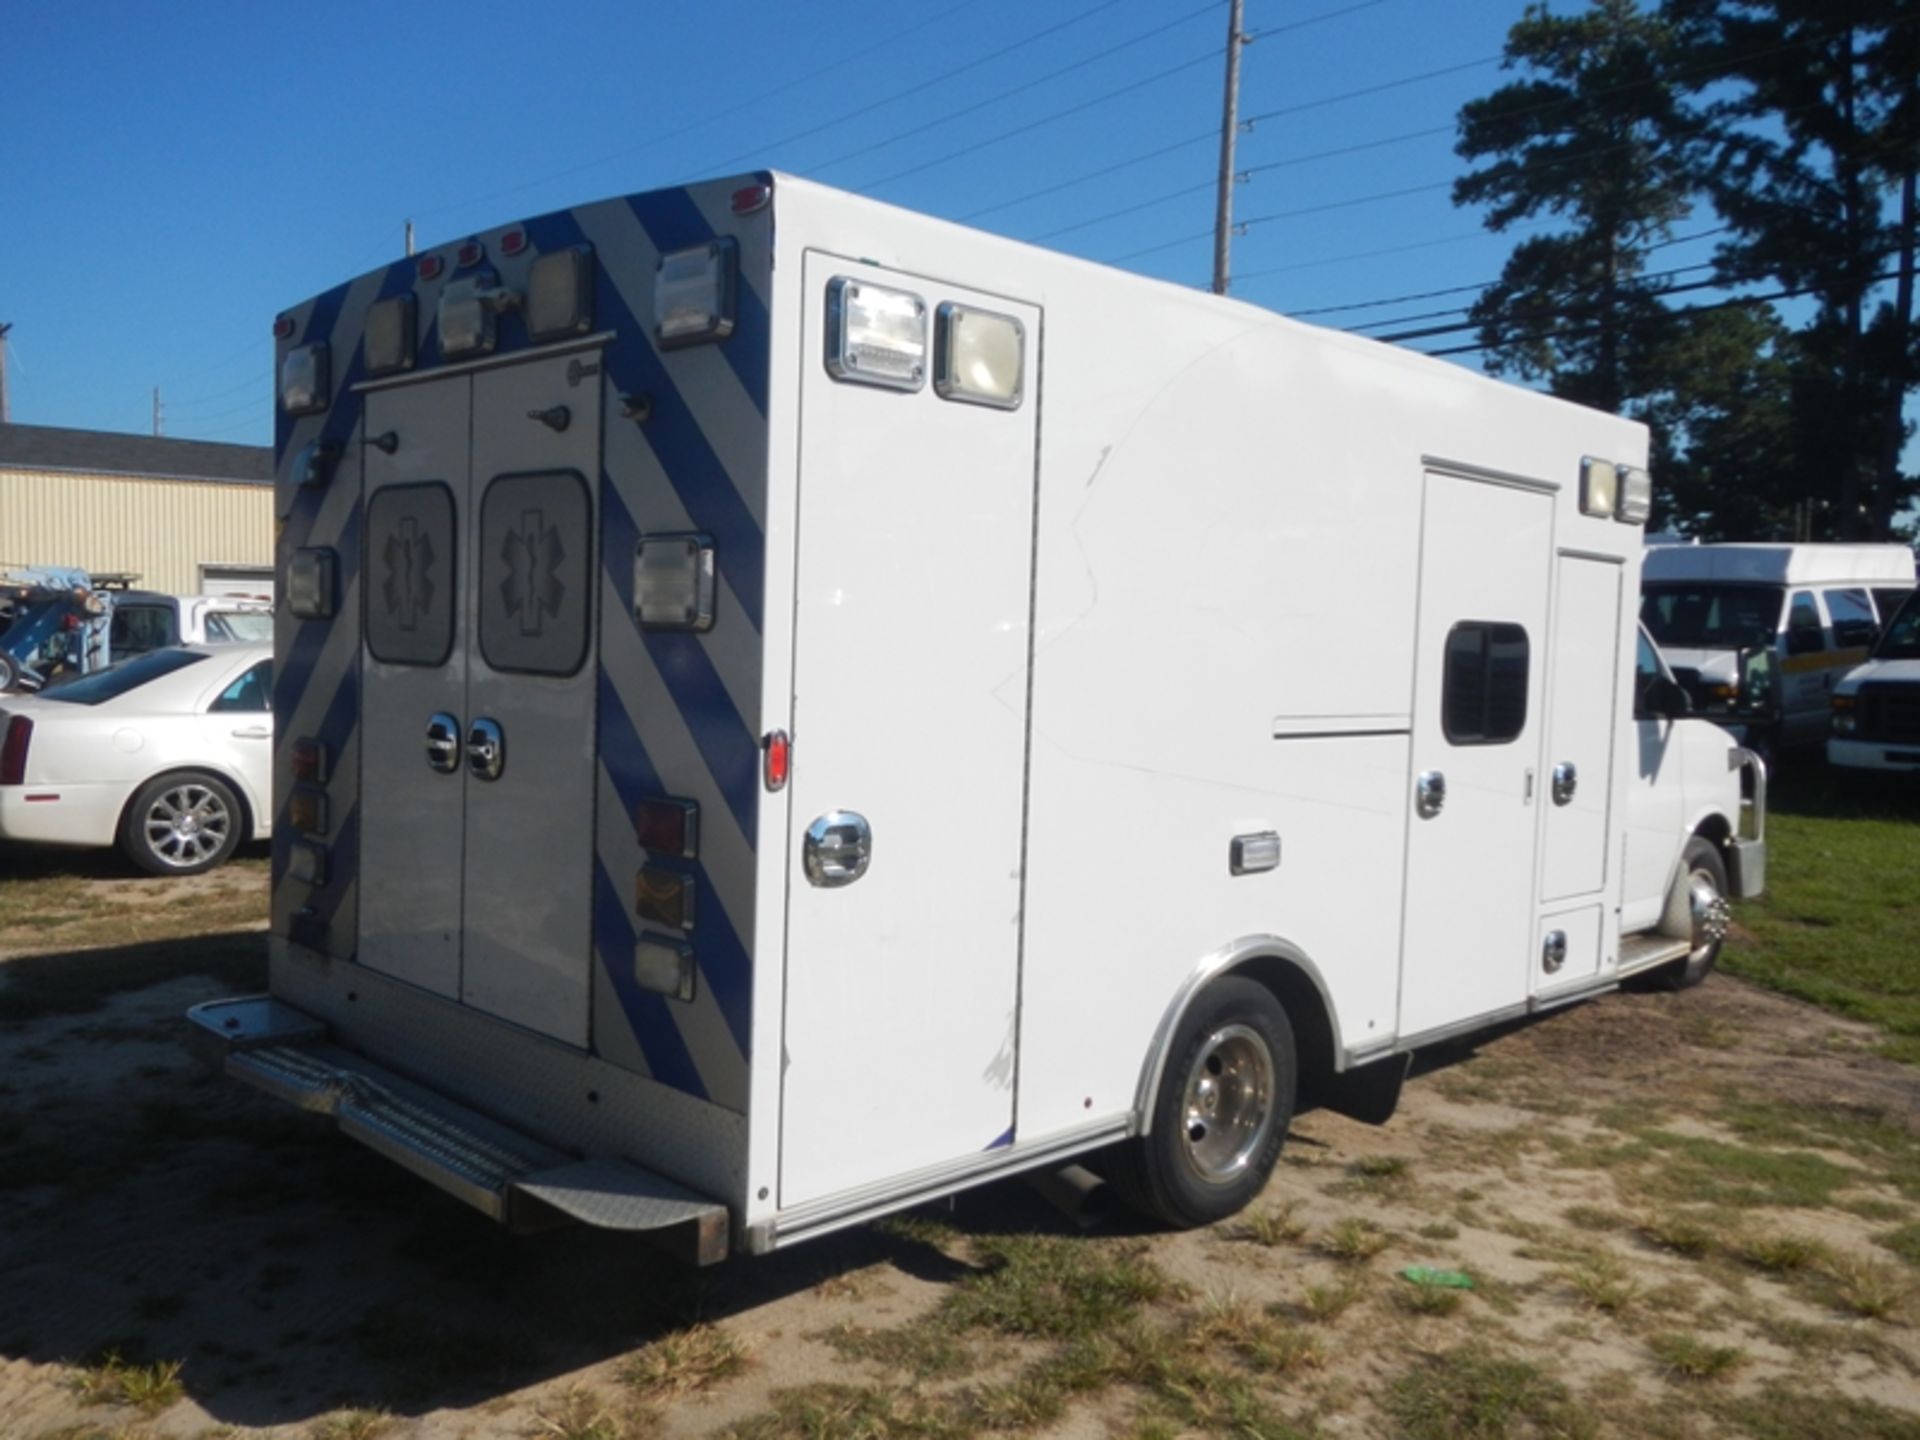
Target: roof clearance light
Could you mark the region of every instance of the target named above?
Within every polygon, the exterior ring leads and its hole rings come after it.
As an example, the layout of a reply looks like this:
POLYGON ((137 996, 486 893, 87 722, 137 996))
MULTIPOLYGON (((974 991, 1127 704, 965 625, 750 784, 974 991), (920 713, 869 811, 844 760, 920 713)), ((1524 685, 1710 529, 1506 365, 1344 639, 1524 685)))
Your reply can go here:
POLYGON ((530 268, 525 316, 530 337, 538 341, 586 333, 592 326, 594 310, 594 266, 591 247, 584 245, 557 250, 538 257, 530 268))
POLYGON ((487 257, 484 245, 478 239, 471 239, 460 246, 456 254, 456 267, 464 269, 479 265, 487 257))
POLYGON ((1016 318, 945 302, 936 308, 934 389, 943 398, 1007 409, 1018 408, 1022 398, 1024 327, 1016 318))
POLYGON ((513 230, 504 234, 500 241, 500 249, 503 256, 512 257, 518 256, 528 248, 528 240, 524 230, 513 230))
POLYGON ((367 314, 363 341, 365 367, 369 376, 380 376, 412 369, 414 365, 417 329, 417 302, 414 295, 407 293, 380 300, 371 306, 367 314))
POLYGON ((438 254, 428 254, 420 258, 417 268, 419 279, 431 281, 439 277, 445 269, 445 258, 438 254))
POLYGON ((495 308, 498 287, 495 277, 487 273, 449 282, 441 293, 438 305, 438 322, 443 356, 450 358, 493 353, 497 342, 495 308))
POLYGON ((689 1002, 693 1000, 695 991, 695 973, 692 948, 683 942, 643 934, 636 944, 634 974, 636 981, 642 988, 689 1002))
POLYGON ((287 584, 287 605, 291 615, 304 620, 323 620, 332 618, 335 612, 337 557, 331 548, 306 548, 296 550, 289 561, 287 584))
POLYGON ((273 332, 276 339, 290 339, 295 332, 295 323, 291 315, 281 315, 275 319, 273 332))
POLYGON ((827 370, 837 379, 917 392, 924 383, 927 353, 926 304, 916 295, 838 276, 827 285, 827 370))
POLYGON ((654 335, 660 347, 667 348, 723 339, 734 330, 737 275, 737 243, 730 237, 719 237, 709 243, 661 255, 656 270, 654 297, 654 335))
POLYGON ((1581 482, 1581 510, 1587 515, 1599 518, 1611 518, 1615 512, 1619 488, 1619 467, 1608 461, 1590 458, 1583 462, 1581 482))
POLYGON ((305 415, 326 410, 330 397, 330 377, 329 348, 325 341, 289 350, 281 364, 281 398, 284 410, 291 415, 305 415))
POLYGON ((715 554, 712 539, 702 534, 643 537, 637 546, 634 567, 634 604, 636 620, 646 628, 702 631, 713 629, 716 591, 715 554))
POLYGON ((749 214, 757 211, 769 203, 772 195, 772 185, 761 183, 734 190, 730 199, 730 207, 734 214, 749 214))
POLYGON ((1651 514, 1652 484, 1650 473, 1642 467, 1629 467, 1622 471, 1617 501, 1616 518, 1623 523, 1638 525, 1645 524, 1651 514))

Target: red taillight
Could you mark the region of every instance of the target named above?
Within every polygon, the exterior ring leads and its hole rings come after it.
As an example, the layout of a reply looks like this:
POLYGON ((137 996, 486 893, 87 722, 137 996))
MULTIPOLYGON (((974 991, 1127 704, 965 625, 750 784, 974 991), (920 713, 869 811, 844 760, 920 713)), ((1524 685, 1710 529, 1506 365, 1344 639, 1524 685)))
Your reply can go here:
POLYGON ((4 738, 0 743, 0 785, 20 785, 24 783, 26 762, 34 723, 29 718, 17 715, 10 718, 4 738))
POLYGON ((787 782, 790 764, 790 741, 785 731, 772 731, 764 739, 764 782, 768 791, 775 792, 781 790, 787 782))
POLYGON ((731 197, 731 208, 734 214, 747 214, 755 212, 767 204, 771 197, 771 187, 763 183, 735 190, 731 197))

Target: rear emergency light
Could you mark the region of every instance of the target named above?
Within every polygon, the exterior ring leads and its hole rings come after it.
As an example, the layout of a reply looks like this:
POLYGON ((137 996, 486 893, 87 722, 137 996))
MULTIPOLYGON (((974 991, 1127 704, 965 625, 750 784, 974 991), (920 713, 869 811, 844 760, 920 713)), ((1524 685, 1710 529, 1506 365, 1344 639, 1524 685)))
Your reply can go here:
POLYGON ((655 865, 646 865, 636 875, 636 912, 639 918, 672 930, 688 931, 694 928, 695 900, 695 883, 693 877, 655 865))
POLYGON ((417 328, 417 302, 414 295, 406 293, 375 302, 368 310, 363 337, 363 353, 366 372, 372 377, 410 370, 414 365, 417 328))
POLYGON ((291 750, 291 770, 293 779, 297 782, 317 785, 324 784, 328 777, 328 753, 325 744, 315 739, 302 738, 295 741, 291 750))
POLYGON ((17 715, 10 718, 3 741, 0 741, 0 785, 16 786, 24 784, 25 768, 33 727, 32 719, 17 715))
POLYGON ((642 936, 635 946, 634 978, 642 988, 689 1002, 694 999, 695 971, 691 947, 685 943, 653 936, 642 936))
POLYGON ((281 396, 283 407, 289 415, 305 415, 325 411, 330 397, 330 375, 329 350, 326 341, 289 350, 281 365, 281 396))
POLYGON ((635 815, 636 834, 639 844, 652 855, 667 858, 693 859, 698 853, 698 804, 692 800, 667 797, 642 799, 636 806, 635 815))
POLYGON ((528 336, 536 341, 586 333, 592 326, 594 307, 594 267, 591 247, 583 245, 549 252, 536 259, 530 268, 525 309, 528 336))
POLYGON ((663 348, 724 339, 734 330, 737 282, 737 245, 732 237, 719 237, 705 244, 662 255, 658 261, 654 293, 654 335, 663 348))
POLYGON ((321 888, 327 884, 327 850, 320 845, 297 842, 290 847, 288 871, 289 879, 312 888, 321 888))

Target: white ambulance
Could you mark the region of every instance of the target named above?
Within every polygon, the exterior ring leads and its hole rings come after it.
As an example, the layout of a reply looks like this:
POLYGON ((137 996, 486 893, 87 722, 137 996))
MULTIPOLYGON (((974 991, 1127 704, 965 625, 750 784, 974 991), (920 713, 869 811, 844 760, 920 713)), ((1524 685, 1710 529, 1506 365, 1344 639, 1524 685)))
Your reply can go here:
POLYGON ((1763 883, 1762 770, 1637 653, 1634 614, 1649 488, 1643 428, 1397 350, 764 172, 597 203, 496 229, 364 275, 278 317, 279 626, 270 994, 198 1007, 198 1032, 230 1074, 308 1109, 511 1225, 573 1219, 651 1233, 701 1261, 768 1250, 991 1179, 1093 1153, 1141 1207, 1175 1225, 1230 1215, 1265 1183, 1296 1105, 1317 1102, 1384 1119, 1414 1048, 1601 992, 1638 973, 1697 980, 1725 935, 1728 899, 1763 883))

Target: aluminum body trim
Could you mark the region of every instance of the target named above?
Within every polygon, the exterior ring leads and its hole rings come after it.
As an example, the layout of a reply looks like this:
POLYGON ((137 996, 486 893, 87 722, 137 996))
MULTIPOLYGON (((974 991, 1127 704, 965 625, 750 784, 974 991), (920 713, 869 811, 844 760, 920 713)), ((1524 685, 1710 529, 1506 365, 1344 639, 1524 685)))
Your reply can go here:
POLYGON ((594 348, 601 348, 616 340, 616 332, 609 330, 563 341, 477 357, 473 359, 362 381, 348 387, 352 393, 366 393, 479 372, 594 348))

